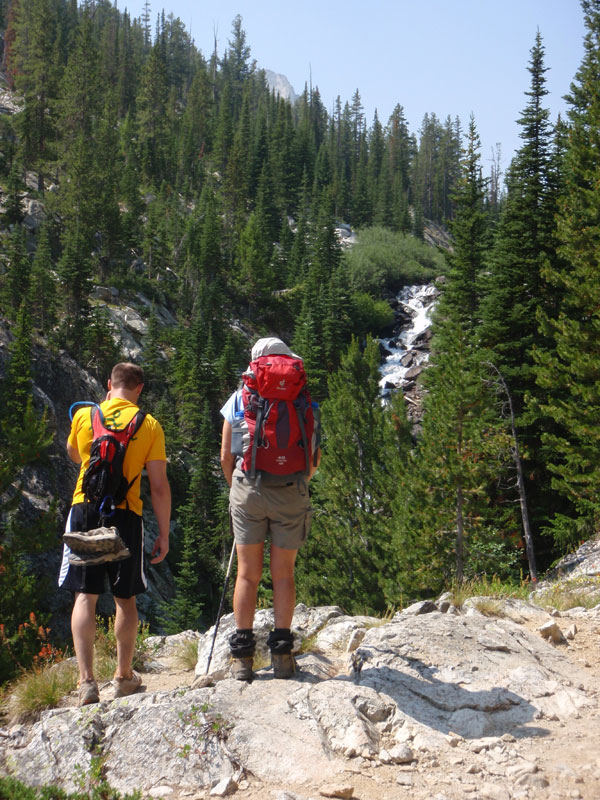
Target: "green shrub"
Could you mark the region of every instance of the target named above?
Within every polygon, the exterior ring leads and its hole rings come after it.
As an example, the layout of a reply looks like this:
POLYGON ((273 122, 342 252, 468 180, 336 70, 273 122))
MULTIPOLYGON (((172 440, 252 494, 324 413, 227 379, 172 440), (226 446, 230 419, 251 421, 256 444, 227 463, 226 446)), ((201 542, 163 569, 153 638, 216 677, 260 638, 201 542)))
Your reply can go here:
POLYGON ((0 776, 0 800, 140 800, 141 795, 138 791, 131 794, 122 795, 102 780, 93 783, 89 789, 70 794, 55 786, 31 787, 14 778, 0 776))
POLYGON ((343 257, 350 284, 356 291, 368 293, 374 297, 380 297, 383 290, 387 290, 395 293, 406 285, 428 282, 445 271, 445 258, 440 251, 411 236, 378 227, 360 230, 357 242, 343 257))
POLYGON ((352 295, 352 314, 353 328, 355 335, 359 336, 371 333, 377 335, 394 324, 394 314, 392 309, 386 301, 375 299, 365 292, 357 292, 352 295))

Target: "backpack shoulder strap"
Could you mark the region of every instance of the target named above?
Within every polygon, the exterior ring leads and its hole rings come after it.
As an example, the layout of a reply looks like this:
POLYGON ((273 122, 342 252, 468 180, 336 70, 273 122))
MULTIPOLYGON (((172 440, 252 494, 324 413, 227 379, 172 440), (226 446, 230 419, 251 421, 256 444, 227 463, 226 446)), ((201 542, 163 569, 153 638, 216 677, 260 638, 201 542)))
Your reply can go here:
POLYGON ((132 428, 130 433, 128 436, 128 441, 137 433, 144 421, 147 415, 146 412, 140 410, 136 414, 132 419, 128 427, 132 428))

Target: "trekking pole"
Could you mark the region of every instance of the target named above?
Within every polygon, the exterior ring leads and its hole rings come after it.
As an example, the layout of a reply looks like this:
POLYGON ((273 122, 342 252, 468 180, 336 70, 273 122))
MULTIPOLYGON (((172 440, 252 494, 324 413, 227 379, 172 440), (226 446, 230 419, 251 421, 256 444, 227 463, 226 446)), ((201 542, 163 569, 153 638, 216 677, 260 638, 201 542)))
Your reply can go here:
POLYGON ((208 674, 214 648, 222 611, 229 580, 234 556, 236 547, 234 539, 229 560, 219 607, 210 651, 207 663, 206 672, 205 674, 208 674))

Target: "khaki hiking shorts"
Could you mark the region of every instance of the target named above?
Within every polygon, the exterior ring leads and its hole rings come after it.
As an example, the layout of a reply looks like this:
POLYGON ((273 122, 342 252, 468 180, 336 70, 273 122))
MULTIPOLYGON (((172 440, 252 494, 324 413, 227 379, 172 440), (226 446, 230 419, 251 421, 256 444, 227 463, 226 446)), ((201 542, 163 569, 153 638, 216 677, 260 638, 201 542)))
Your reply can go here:
POLYGON ((298 550, 306 540, 309 532, 313 511, 311 507, 307 481, 302 476, 299 480, 295 475, 289 482, 282 485, 269 484, 264 480, 251 481, 237 468, 233 474, 232 484, 230 492, 230 512, 232 528, 236 544, 246 545, 264 543, 269 533, 272 544, 283 549, 298 550))

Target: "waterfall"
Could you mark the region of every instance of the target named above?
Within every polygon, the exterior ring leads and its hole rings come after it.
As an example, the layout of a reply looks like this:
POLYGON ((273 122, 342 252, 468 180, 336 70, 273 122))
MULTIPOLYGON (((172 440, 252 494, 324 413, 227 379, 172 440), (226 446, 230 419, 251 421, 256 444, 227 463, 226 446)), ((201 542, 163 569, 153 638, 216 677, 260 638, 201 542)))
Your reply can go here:
POLYGON ((393 390, 401 387, 405 390, 410 387, 424 368, 429 357, 429 331, 431 324, 431 316, 439 290, 434 284, 415 285, 404 287, 396 298, 397 305, 396 314, 398 321, 395 335, 389 338, 379 340, 386 358, 380 369, 381 376, 380 385, 384 397, 388 396, 393 390))

